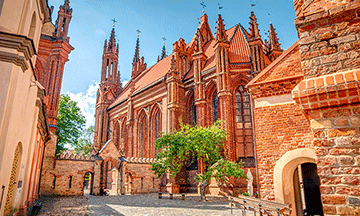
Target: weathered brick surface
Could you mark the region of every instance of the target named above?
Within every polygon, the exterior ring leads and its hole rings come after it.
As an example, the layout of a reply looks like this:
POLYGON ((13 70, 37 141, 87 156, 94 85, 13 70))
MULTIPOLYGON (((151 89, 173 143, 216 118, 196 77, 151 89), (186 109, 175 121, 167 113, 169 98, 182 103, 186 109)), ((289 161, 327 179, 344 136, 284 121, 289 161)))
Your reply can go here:
POLYGON ((354 202, 359 196, 358 186, 359 182, 359 163, 357 159, 359 154, 359 105, 360 100, 358 87, 360 75, 359 69, 360 63, 359 44, 360 18, 359 13, 360 5, 358 1, 338 1, 334 0, 312 1, 295 0, 294 3, 297 17, 295 21, 300 37, 300 51, 302 68, 305 74, 305 78, 293 91, 293 98, 308 114, 314 136, 314 144, 317 156, 318 173, 322 184, 321 188, 324 211, 326 214, 355 215, 359 205, 354 202))
POLYGON ((273 174, 276 161, 280 159, 286 152, 299 148, 313 148, 312 145, 313 136, 310 127, 310 122, 302 112, 300 106, 291 102, 290 104, 256 108, 254 109, 255 123, 255 128, 257 148, 257 154, 259 174, 260 192, 261 197, 270 200, 275 200, 273 174))
POLYGON ((126 193, 136 194, 137 193, 147 193, 158 192, 160 191, 160 187, 161 179, 156 176, 150 169, 151 168, 151 164, 141 164, 127 163, 124 167, 124 176, 125 181, 122 181, 125 183, 124 186, 126 193))

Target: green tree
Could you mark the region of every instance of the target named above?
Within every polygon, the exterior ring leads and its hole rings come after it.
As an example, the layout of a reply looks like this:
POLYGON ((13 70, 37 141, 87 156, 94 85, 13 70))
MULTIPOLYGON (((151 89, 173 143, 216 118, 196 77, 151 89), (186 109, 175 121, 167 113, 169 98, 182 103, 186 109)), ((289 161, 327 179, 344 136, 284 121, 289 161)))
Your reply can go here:
POLYGON ((218 121, 209 127, 205 127, 185 125, 180 121, 180 128, 179 130, 169 134, 163 134, 155 143, 156 148, 160 150, 156 157, 151 169, 160 177, 169 171, 170 176, 174 177, 183 169, 186 164, 189 164, 189 158, 194 158, 201 159, 205 163, 207 168, 205 174, 198 174, 195 179, 199 182, 205 183, 209 182, 211 177, 215 177, 218 182, 222 181, 225 182, 225 177, 247 178, 245 174, 241 164, 229 161, 226 157, 226 153, 224 148, 224 144, 226 140, 226 132, 220 125, 221 121, 218 121))
POLYGON ((94 133, 94 127, 93 125, 83 130, 82 133, 81 137, 78 139, 76 144, 74 147, 76 153, 78 153, 87 154, 91 152, 93 148, 92 145, 94 133))
POLYGON ((58 118, 56 135, 58 136, 56 151, 56 154, 60 153, 63 150, 67 149, 65 145, 75 146, 78 141, 81 135, 86 121, 84 116, 81 113, 80 109, 75 101, 71 100, 69 95, 61 95, 59 102, 59 106, 57 118, 58 118))

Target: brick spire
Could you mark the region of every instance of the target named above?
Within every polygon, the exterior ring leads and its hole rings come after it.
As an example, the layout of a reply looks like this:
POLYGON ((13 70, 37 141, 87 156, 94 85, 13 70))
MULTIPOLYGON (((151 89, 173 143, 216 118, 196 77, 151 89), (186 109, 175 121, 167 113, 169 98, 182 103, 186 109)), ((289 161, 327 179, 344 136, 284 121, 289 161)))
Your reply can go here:
POLYGON ((223 40, 227 40, 227 37, 225 31, 225 25, 223 24, 223 20, 221 16, 221 14, 219 14, 218 17, 216 29, 216 35, 215 40, 218 41, 223 40))
POLYGON ((108 52, 112 52, 115 53, 116 44, 115 35, 115 31, 113 27, 112 29, 108 45, 108 52))
POLYGON ((165 45, 164 43, 162 50, 162 52, 160 60, 164 59, 166 56, 167 58, 165 45))
POLYGON ((133 65, 140 61, 139 52, 139 37, 137 37, 136 44, 135 52, 133 60, 133 65))
POLYGON ((251 11, 251 16, 249 17, 250 19, 250 26, 249 30, 250 38, 255 38, 260 37, 257 21, 257 20, 253 11, 251 11))
POLYGON ((198 28, 196 33, 195 44, 194 50, 195 54, 197 52, 201 52, 202 50, 202 43, 200 29, 198 28))
POLYGON ((138 34, 136 42, 135 54, 134 55, 132 66, 132 76, 130 77, 134 78, 136 77, 143 71, 147 68, 147 64, 144 61, 144 57, 140 57, 142 58, 140 60, 139 47, 139 36, 140 30, 137 30, 138 34))
POLYGON ((69 0, 65 0, 63 5, 60 6, 58 13, 58 17, 56 21, 56 24, 55 37, 60 38, 60 37, 64 39, 68 42, 69 42, 69 37, 67 37, 68 30, 70 21, 72 17, 72 9, 71 9, 69 4, 69 0))
POLYGON ((270 59, 272 61, 273 61, 282 54, 283 51, 280 46, 279 40, 275 31, 275 29, 271 23, 270 22, 269 33, 269 40, 267 41, 265 41, 265 51, 270 59))
POLYGON ((269 47, 271 51, 274 50, 282 50, 280 46, 279 40, 275 31, 275 29, 272 24, 271 22, 269 29, 269 42, 268 42, 270 46, 269 47))

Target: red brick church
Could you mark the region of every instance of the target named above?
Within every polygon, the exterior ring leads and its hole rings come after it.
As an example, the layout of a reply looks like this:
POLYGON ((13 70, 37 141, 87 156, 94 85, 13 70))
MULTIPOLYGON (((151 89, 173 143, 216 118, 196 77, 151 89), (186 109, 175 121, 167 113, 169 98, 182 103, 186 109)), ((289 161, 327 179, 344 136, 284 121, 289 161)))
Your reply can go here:
MULTIPOLYGON (((360 192, 358 186, 360 181, 359 130, 360 124, 359 91, 360 65, 360 2, 353 0, 294 0, 296 18, 295 23, 300 39, 284 52, 281 48, 274 27, 270 24, 268 40, 262 41, 255 14, 251 12, 250 27, 246 28, 239 24, 226 28, 222 16, 218 15, 215 35, 210 29, 207 13, 203 15, 191 41, 187 42, 181 38, 173 44, 173 49, 169 56, 164 52, 155 65, 148 68, 144 57, 140 57, 139 38, 137 38, 131 79, 124 87, 121 83, 118 68, 119 47, 115 39, 115 30, 112 29, 109 41, 105 41, 102 60, 101 81, 97 95, 94 145, 96 152, 93 156, 75 155, 61 155, 55 160, 56 164, 50 174, 64 178, 60 185, 51 178, 42 186, 47 193, 58 194, 83 194, 84 173, 91 173, 91 192, 97 195, 102 186, 115 194, 148 193, 169 190, 184 192, 197 191, 198 186, 194 178, 197 173, 205 172, 201 161, 190 162, 174 180, 164 176, 159 179, 149 170, 157 152, 154 144, 160 131, 170 133, 179 128, 178 118, 182 118, 185 123, 207 127, 218 119, 224 120, 223 125, 227 132, 226 151, 230 160, 244 163, 244 169, 249 169, 254 177, 254 187, 261 199, 291 204, 292 215, 301 215, 304 208, 310 215, 319 214, 354 215, 360 211, 360 192), (64 190, 63 183, 69 178, 74 181, 73 187, 64 190)), ((238 194, 246 191, 246 181, 231 181, 223 187, 211 181, 208 191, 213 194, 238 194)))
MULTIPOLYGON (((221 15, 218 16, 215 36, 211 33, 207 13, 203 15, 191 41, 187 43, 181 38, 173 44, 173 51, 168 57, 164 53, 156 64, 148 69, 143 56, 140 59, 139 38, 137 38, 131 78, 125 87, 120 84, 120 73, 117 69, 119 49, 115 39, 115 30, 112 30, 109 42, 105 41, 100 86, 97 97, 95 128, 95 148, 100 152, 112 144, 119 156, 124 158, 122 169, 124 178, 123 182, 126 192, 137 193, 157 191, 169 183, 169 178, 156 179, 149 169, 151 162, 155 157, 157 150, 154 145, 160 131, 170 133, 179 128, 179 118, 184 119, 185 123, 206 126, 213 124, 217 119, 225 119, 224 126, 228 133, 226 146, 229 159, 236 161, 246 161, 245 166, 251 168, 256 176, 255 165, 255 154, 253 130, 253 119, 250 95, 245 86, 248 82, 273 61, 282 53, 274 28, 270 25, 268 42, 264 43, 260 37, 256 17, 252 11, 250 19, 250 27, 247 31, 242 25, 237 24, 226 30, 221 15), (262 50, 266 46, 266 53, 262 50)), ((180 191, 197 190, 197 184, 194 179, 197 172, 203 172, 203 166, 196 161, 184 168, 183 172, 172 183, 180 185, 180 191)), ((110 162, 103 165, 103 173, 107 172, 118 165, 110 162)), ((106 187, 107 177, 106 173, 102 180, 102 184, 106 187)), ((241 185, 233 189, 238 190, 241 185)))

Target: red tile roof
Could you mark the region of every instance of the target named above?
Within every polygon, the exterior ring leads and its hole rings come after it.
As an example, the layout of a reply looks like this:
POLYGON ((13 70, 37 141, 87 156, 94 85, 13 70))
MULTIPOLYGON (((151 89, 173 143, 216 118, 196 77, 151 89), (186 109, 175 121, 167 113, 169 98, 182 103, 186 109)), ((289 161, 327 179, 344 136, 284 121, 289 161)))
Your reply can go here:
POLYGON ((229 59, 230 63, 241 63, 250 62, 250 49, 247 42, 246 38, 241 29, 239 23, 236 27, 232 37, 231 36, 231 41, 229 51, 229 59))

